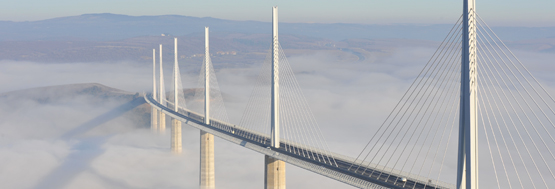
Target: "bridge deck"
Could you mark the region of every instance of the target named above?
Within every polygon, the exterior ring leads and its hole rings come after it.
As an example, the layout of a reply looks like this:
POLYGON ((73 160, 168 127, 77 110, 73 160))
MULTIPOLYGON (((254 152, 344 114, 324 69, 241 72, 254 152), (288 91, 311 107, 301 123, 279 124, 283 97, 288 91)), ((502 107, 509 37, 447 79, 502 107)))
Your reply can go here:
POLYGON ((224 139, 250 149, 286 162, 344 183, 361 188, 388 188, 411 189, 436 189, 455 188, 443 184, 431 183, 406 176, 378 170, 372 167, 360 167, 356 173, 354 168, 349 169, 353 161, 346 160, 345 158, 335 157, 333 161, 326 160, 327 154, 322 154, 309 149, 300 145, 286 145, 282 142, 279 149, 270 147, 270 138, 260 133, 254 132, 236 125, 212 119, 209 125, 204 124, 204 116, 185 109, 176 112, 169 108, 162 105, 156 101, 150 96, 145 95, 145 100, 154 107, 170 116, 179 120, 187 124, 224 139), (235 133, 241 133, 245 136, 241 136, 235 133), (403 182, 401 178, 406 178, 407 180, 403 182), (249 138, 256 138, 260 140, 253 140, 249 138), (302 154, 307 155, 298 155, 297 153, 302 154))

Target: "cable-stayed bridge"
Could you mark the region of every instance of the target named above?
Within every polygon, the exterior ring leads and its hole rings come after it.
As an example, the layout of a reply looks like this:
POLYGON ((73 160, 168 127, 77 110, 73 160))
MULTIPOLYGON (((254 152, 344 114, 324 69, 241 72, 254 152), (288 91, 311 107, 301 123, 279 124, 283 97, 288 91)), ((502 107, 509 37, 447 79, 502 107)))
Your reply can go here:
POLYGON ((153 50, 153 93, 144 97, 152 107, 152 127, 154 131, 164 131, 166 126, 165 116, 171 117, 172 153, 181 153, 181 123, 201 129, 201 169, 199 185, 203 188, 215 188, 214 161, 214 135, 265 155, 265 188, 285 188, 285 162, 360 188, 477 188, 486 180, 488 187, 507 188, 548 188, 555 185, 555 176, 551 168, 555 165, 554 147, 555 115, 555 101, 546 90, 490 28, 476 12, 474 0, 464 0, 463 13, 427 64, 380 127, 368 135, 370 140, 357 157, 351 158, 331 152, 305 98, 279 42, 278 33, 277 7, 273 7, 273 24, 272 45, 258 77, 240 123, 234 124, 229 121, 213 67, 210 60, 208 28, 205 28, 205 57, 200 73, 198 87, 192 100, 185 101, 177 59, 177 39, 174 46, 175 56, 171 94, 167 95, 164 82, 162 60, 162 46, 160 46, 159 71, 157 80, 156 50, 153 50), (457 169, 456 173, 445 171, 450 169, 457 169))

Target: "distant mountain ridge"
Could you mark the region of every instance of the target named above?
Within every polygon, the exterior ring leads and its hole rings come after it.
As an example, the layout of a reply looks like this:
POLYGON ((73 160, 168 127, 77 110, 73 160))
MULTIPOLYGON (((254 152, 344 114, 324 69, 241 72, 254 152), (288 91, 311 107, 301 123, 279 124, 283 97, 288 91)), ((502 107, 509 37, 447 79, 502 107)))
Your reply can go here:
MULTIPOLYGON (((210 44, 213 61, 217 67, 232 67, 248 65, 263 61, 271 45, 271 23, 255 21, 234 21, 207 17, 203 18, 175 15, 151 16, 131 16, 105 13, 55 18, 40 21, 20 22, 0 21, 0 60, 68 63, 75 62, 110 62, 119 61, 152 62, 152 49, 163 43, 165 49, 173 46, 173 37, 179 37, 179 60, 186 63, 202 62, 204 41, 204 26, 210 26, 210 44)), ((323 53, 334 56, 343 61, 357 61, 370 60, 369 57, 393 52, 397 48, 404 48, 411 45, 426 46, 433 48, 448 34, 453 25, 421 25, 399 24, 385 25, 297 23, 280 23, 280 41, 288 56, 306 54, 323 53)), ((555 52, 555 27, 534 28, 520 27, 498 27, 492 29, 510 46, 537 52, 555 52)), ((163 56, 165 60, 173 60, 172 50, 165 50, 163 56)))
MULTIPOLYGON (((195 33, 202 33, 205 26, 209 26, 211 31, 218 32, 249 33, 268 33, 272 30, 270 22, 250 21, 236 21, 207 17, 201 18, 188 16, 174 15, 148 16, 133 16, 105 13, 100 14, 87 14, 36 21, 17 22, 5 21, 0 21, 0 41, 35 41, 39 40, 52 41, 104 41, 121 40, 141 36, 155 36, 164 33, 179 36, 195 33)), ((441 41, 453 25, 450 24, 424 25, 396 24, 386 25, 372 25, 335 23, 331 24, 315 23, 280 23, 280 34, 300 35, 313 37, 330 39, 338 41, 353 38, 364 38, 368 39, 381 38, 398 38, 441 41)), ((505 40, 520 40, 555 37, 555 27, 532 28, 526 27, 496 27, 495 31, 505 40)))

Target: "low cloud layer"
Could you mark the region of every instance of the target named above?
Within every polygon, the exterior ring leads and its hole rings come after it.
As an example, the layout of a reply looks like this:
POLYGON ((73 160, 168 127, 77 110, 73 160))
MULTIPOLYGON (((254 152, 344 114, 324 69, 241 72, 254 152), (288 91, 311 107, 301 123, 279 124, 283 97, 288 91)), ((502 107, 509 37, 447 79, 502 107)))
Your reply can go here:
MULTIPOLYGON (((199 152, 199 130, 183 125, 183 154, 178 156, 171 155, 169 149, 170 133, 161 135, 153 134, 149 129, 137 126, 135 121, 124 117, 117 118, 101 125, 80 136, 66 140, 59 138, 66 132, 124 103, 120 101, 108 101, 98 103, 89 96, 83 95, 50 104, 44 104, 23 100, 15 107, 9 103, 0 102, 0 188, 41 188, 40 184, 65 188, 198 188, 199 152), (66 178, 52 178, 56 175, 72 175, 66 178)), ((312 110, 332 151, 349 156, 356 156, 370 139, 371 135, 382 122, 435 50, 424 47, 398 48, 393 54, 370 57, 363 62, 344 62, 331 55, 323 54, 312 54, 288 58, 312 110)), ((0 93, 34 87, 78 83, 93 82, 132 92, 150 91, 152 86, 152 62, 143 62, 50 64, 7 61, 0 61, 0 93)), ((217 138, 216 143, 216 185, 220 188, 260 188, 263 184, 263 155, 217 138)), ((231 122, 236 123, 240 120, 258 72, 258 66, 228 69, 224 68, 216 70, 231 122)), ((287 185, 291 188, 350 188, 350 186, 293 166, 287 165, 287 185)), ((519 57, 552 93, 555 85, 555 77, 550 72, 555 54, 516 52, 519 57)), ((196 87, 200 63, 187 63, 182 69, 184 88, 196 87)), ((172 73, 168 64, 164 73, 172 73)), ((169 74, 166 80, 169 84, 169 74)))

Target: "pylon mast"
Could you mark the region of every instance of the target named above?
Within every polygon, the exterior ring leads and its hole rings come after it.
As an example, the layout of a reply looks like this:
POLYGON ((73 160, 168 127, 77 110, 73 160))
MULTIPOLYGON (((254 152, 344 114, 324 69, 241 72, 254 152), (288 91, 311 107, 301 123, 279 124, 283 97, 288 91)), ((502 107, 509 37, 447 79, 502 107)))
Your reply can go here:
MULTIPOLYGON (((156 77, 156 56, 155 49, 153 49, 153 88, 152 95, 154 100, 157 100, 156 77)), ((152 131, 156 132, 158 129, 158 112, 156 108, 152 107, 151 110, 151 127, 152 131)))
POLYGON ((464 0, 463 9, 463 24, 461 72, 461 87, 459 135, 458 155, 457 178, 457 188, 462 189, 478 189, 478 147, 477 110, 477 81, 476 40, 476 28, 475 5, 475 0, 464 0))
MULTIPOLYGON (((160 68, 159 91, 159 103, 163 105, 167 105, 165 97, 166 96, 162 94, 165 94, 164 82, 163 69, 163 64, 162 57, 163 59, 162 50, 162 44, 160 44, 159 57, 160 64, 160 68)), ((166 119, 165 121, 166 115, 161 110, 159 113, 159 121, 158 128, 161 133, 164 133, 165 131, 166 123, 166 119)))
POLYGON ((179 75, 178 68, 178 61, 177 42, 177 38, 174 38, 174 75, 173 73, 174 79, 174 111, 178 112, 178 73, 179 75))
POLYGON ((273 17, 272 27, 273 31, 272 34, 273 38, 272 43, 272 72, 271 93, 271 146, 275 148, 279 148, 280 144, 279 111, 279 52, 278 29, 278 11, 277 7, 273 7, 273 14, 272 19, 273 17))
POLYGON ((157 100, 157 96, 156 92, 157 94, 156 79, 156 60, 155 55, 156 57, 155 49, 153 49, 153 93, 152 91, 153 99, 156 100, 157 100))
POLYGON ((209 44, 209 28, 205 26, 205 101, 204 99, 205 105, 205 124, 209 124, 210 122, 210 72, 210 63, 209 44))
POLYGON ((164 86, 163 72, 162 51, 162 44, 160 44, 159 55, 159 59, 160 65, 159 63, 160 68, 159 73, 160 71, 160 76, 159 83, 160 81, 159 88, 159 103, 163 105, 165 105, 164 100, 166 100, 161 98, 165 98, 162 96, 164 89, 165 91, 164 86))

